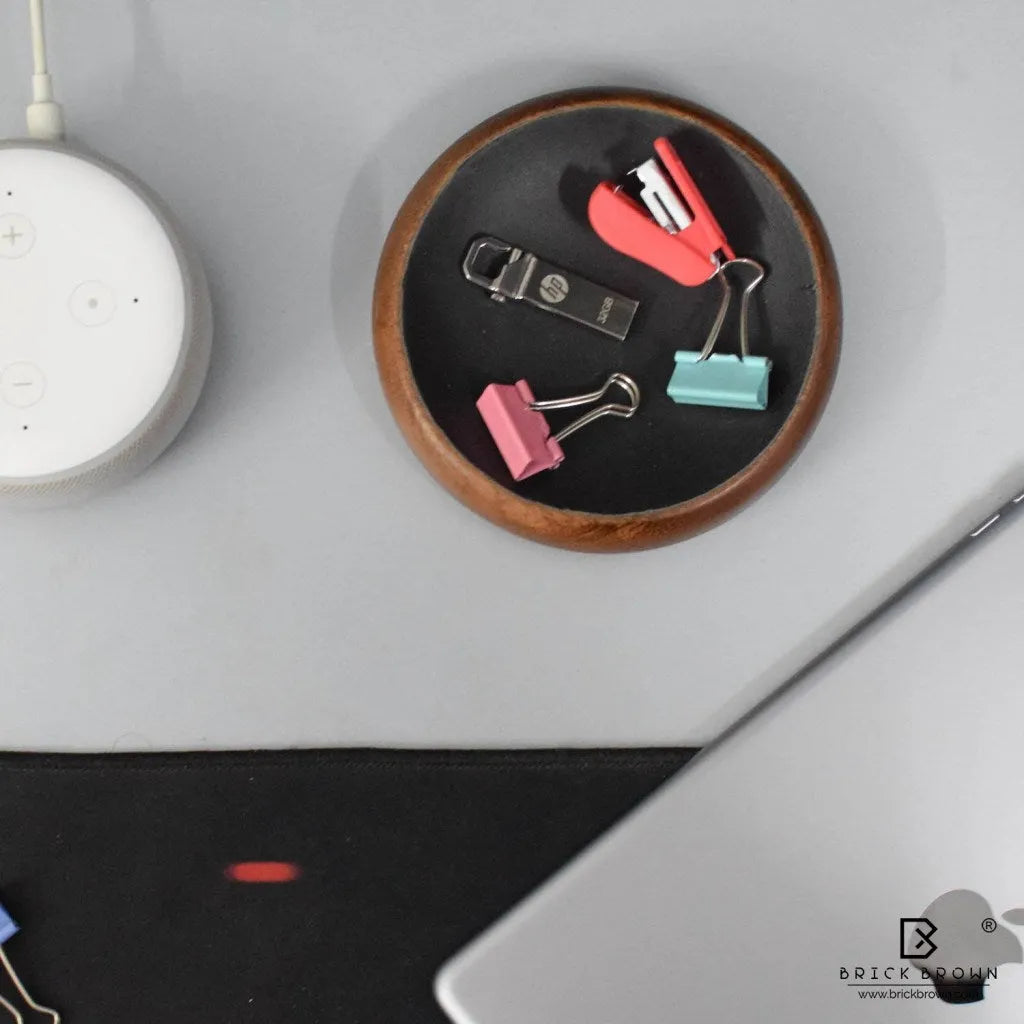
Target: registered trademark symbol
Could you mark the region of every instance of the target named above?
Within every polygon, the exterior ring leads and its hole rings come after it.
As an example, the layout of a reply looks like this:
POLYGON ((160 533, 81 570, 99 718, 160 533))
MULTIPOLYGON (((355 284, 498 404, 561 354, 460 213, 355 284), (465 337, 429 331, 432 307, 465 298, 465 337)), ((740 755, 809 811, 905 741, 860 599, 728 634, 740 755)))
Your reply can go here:
POLYGON ((998 926, 996 921, 993 918, 989 917, 983 920, 981 926, 983 931, 989 934, 994 932, 998 926))

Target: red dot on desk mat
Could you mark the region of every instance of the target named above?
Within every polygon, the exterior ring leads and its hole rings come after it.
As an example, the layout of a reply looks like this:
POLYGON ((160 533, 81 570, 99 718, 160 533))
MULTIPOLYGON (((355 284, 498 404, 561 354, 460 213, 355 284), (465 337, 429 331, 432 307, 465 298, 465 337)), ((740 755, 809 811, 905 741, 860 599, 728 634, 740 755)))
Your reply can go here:
POLYGON ((245 883, 284 883, 294 881, 300 877, 301 871, 298 865, 290 862, 266 861, 251 861, 232 864, 225 869, 224 875, 230 880, 245 883))

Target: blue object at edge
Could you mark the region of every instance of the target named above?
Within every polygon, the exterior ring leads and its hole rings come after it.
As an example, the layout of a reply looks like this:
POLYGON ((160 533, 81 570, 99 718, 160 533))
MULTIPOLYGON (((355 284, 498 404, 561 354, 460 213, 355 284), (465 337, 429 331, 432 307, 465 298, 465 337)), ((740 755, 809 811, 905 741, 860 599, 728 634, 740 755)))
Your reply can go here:
POLYGON ((0 903, 0 944, 1 946, 20 930, 17 924, 2 905, 0 903))
POLYGON ((695 351, 676 351, 675 356, 676 366, 667 388, 667 393, 676 403, 720 407, 760 410, 766 409, 771 360, 766 357, 749 355, 742 360, 738 355, 713 353, 707 360, 699 361, 699 353, 695 351))

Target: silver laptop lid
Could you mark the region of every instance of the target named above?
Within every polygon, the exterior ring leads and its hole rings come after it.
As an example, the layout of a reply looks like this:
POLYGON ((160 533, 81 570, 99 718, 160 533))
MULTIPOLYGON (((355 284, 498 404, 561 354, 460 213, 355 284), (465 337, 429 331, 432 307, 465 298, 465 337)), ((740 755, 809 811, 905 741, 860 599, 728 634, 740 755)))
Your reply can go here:
POLYGON ((448 965, 438 978, 438 996, 457 1024, 665 1024, 687 1021, 827 1020, 831 1022, 959 1020, 1019 1024, 1024 998, 1024 738, 1024 524, 1017 523, 911 597, 874 629, 852 642, 648 800, 626 820, 448 965), (942 999, 978 1001, 969 1008, 942 999))

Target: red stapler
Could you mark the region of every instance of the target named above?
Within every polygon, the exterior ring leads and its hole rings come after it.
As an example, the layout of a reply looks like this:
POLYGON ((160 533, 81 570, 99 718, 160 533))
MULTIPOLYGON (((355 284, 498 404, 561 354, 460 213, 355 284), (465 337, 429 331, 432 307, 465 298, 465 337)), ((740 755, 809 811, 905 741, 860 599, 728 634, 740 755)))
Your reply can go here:
POLYGON ((640 186, 638 203, 620 186, 606 181, 599 184, 589 199, 588 214, 593 230, 611 247, 652 267, 685 286, 697 286, 711 279, 723 264, 735 258, 723 232, 677 153, 666 138, 658 138, 653 144, 657 155, 632 170, 630 174, 640 186))
POLYGON ((765 277, 765 267, 750 257, 737 258, 715 218, 679 156, 665 137, 654 141, 656 156, 633 168, 622 184, 600 183, 590 196, 588 211, 590 223, 600 238, 614 249, 657 270, 683 286, 697 287, 717 277, 722 289, 717 315, 701 350, 680 350, 675 353, 676 366, 666 391, 676 403, 763 410, 767 405, 771 359, 749 353, 748 328, 751 295, 765 277), (714 352, 729 310, 733 289, 725 273, 740 266, 754 273, 742 290, 739 323, 739 357, 714 352))

